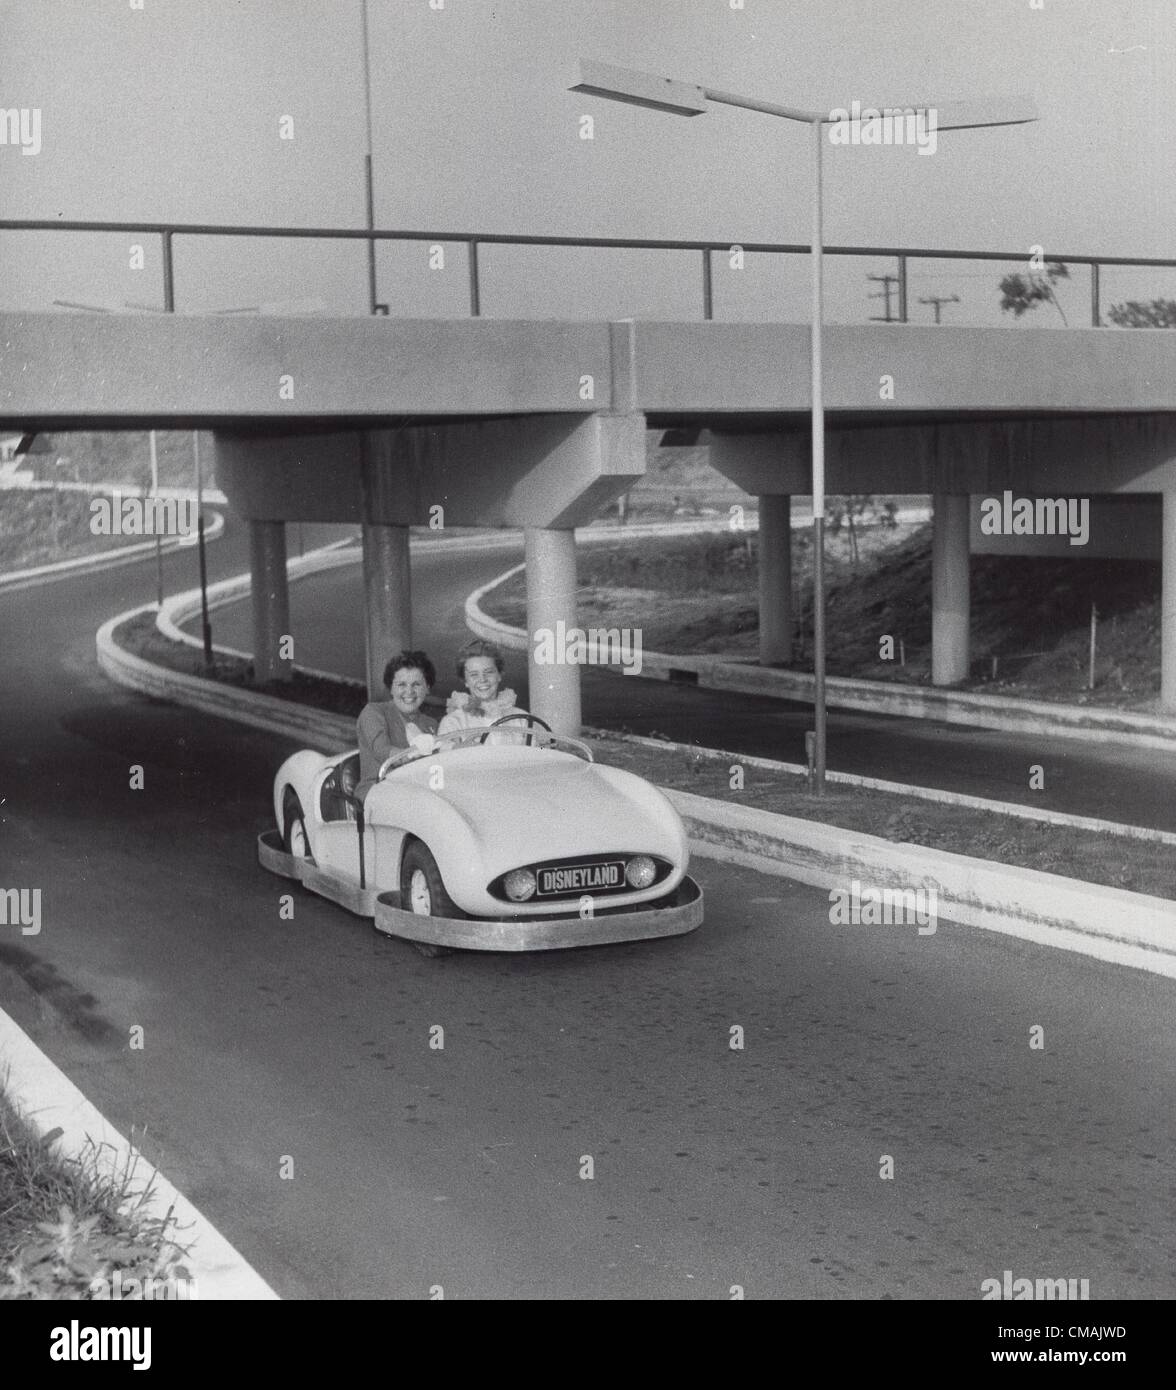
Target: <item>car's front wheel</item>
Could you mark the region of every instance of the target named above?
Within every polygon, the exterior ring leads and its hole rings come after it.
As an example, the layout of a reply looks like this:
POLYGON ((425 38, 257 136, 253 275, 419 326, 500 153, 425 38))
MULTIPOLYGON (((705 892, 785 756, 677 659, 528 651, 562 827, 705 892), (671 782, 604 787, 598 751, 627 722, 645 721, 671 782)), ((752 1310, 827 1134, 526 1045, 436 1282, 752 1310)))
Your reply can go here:
MULTIPOLYGON (((414 840, 405 850, 401 868, 401 907, 417 915, 437 917, 463 918, 467 915, 455 904, 446 890, 434 857, 423 843, 414 840)), ((449 954, 452 948, 423 942, 412 942, 421 954, 431 957, 449 954)))

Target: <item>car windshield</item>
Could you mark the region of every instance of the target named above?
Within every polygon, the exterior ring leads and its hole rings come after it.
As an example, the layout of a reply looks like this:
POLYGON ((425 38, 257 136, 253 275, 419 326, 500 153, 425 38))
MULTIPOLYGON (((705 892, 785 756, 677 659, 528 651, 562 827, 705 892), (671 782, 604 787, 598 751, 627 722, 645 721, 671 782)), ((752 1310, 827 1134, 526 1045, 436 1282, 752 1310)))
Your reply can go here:
POLYGON ((461 730, 439 736, 423 735, 414 740, 412 746, 402 751, 390 765, 389 770, 459 750, 501 746, 529 747, 541 752, 555 751, 568 753, 590 763, 594 761, 591 749, 580 740, 551 734, 538 730, 529 731, 506 727, 495 730, 461 730))

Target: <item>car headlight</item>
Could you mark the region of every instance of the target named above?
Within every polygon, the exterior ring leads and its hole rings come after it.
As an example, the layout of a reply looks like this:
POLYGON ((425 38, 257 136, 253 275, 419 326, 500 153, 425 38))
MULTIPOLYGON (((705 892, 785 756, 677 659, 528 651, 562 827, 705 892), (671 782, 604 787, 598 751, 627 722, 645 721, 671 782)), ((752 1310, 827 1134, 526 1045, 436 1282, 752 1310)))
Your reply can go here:
POLYGON ((625 876, 628 883, 635 889, 643 889, 653 885, 657 875, 657 868, 653 859, 643 854, 630 859, 626 867, 625 876))
POLYGON ((532 871, 525 869, 519 869, 506 874, 501 882, 506 895, 511 901, 520 902, 525 901, 533 896, 536 890, 536 877, 532 871))

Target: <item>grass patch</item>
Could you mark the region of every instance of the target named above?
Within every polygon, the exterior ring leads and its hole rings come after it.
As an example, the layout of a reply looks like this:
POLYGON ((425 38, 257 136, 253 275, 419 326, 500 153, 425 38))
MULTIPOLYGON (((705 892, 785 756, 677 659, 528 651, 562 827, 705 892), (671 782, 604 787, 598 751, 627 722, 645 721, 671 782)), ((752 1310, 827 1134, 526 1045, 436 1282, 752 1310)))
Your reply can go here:
POLYGON ((81 1300, 123 1298, 162 1297, 162 1290, 191 1290, 185 1248, 176 1242, 171 1214, 159 1218, 145 1210, 151 1186, 138 1191, 133 1168, 109 1174, 101 1172, 98 1148, 91 1146, 78 1158, 64 1158, 53 1150, 57 1130, 41 1138, 0 1092, 0 1300, 81 1300))
POLYGON ((50 492, 4 489, 0 491, 0 574, 120 548, 141 539, 122 536, 93 535, 90 530, 90 495, 75 491, 50 492))
MULTIPOLYGON (((56 477, 93 484, 114 483, 127 490, 146 490, 151 483, 150 435, 148 431, 75 431, 37 434, 31 452, 24 456, 22 463, 38 480, 52 480, 56 477)), ((194 444, 191 431, 158 431, 156 439, 159 483, 163 486, 194 486, 195 468, 194 444)), ((216 486, 211 471, 215 460, 207 448, 203 459, 205 487, 216 486)))
POLYGON ((1170 899, 1176 898, 1171 845, 1115 836, 856 787, 828 783, 824 798, 809 794, 804 777, 744 765, 744 787, 738 791, 730 790, 729 767, 741 761, 737 753, 729 761, 704 758, 686 748, 654 749, 605 736, 589 740, 601 761, 631 770, 655 784, 730 803, 824 823, 904 843, 966 855, 1170 899))
POLYGON ((254 668, 252 660, 215 653, 212 668, 205 668, 202 648, 173 641, 162 634, 156 626, 156 611, 151 609, 135 615, 117 628, 113 637, 120 647, 153 663, 184 674, 211 678, 223 684, 286 699, 331 713, 357 717, 367 700, 366 688, 362 683, 344 678, 328 680, 295 668, 290 682, 254 683, 254 668))
MULTIPOLYGON (((1145 711, 1157 709, 1160 679, 1159 562, 1087 558, 974 556, 971 562, 971 626, 972 678, 960 688, 1008 696, 1145 711), (1095 603, 1100 616, 1094 690, 1087 690, 1090 610, 1095 603)), ((578 559, 580 622, 585 626, 640 628, 645 649, 689 655, 719 654, 758 660, 758 537, 747 532, 622 542, 583 548, 578 559)), ((828 670, 831 675, 915 683, 930 682, 931 527, 872 529, 861 534, 859 562, 851 561, 844 537, 828 540, 828 670), (906 661, 879 661, 879 638, 890 634, 906 661)), ((794 604, 798 636, 792 668, 812 669, 811 538, 803 531, 793 533, 794 604)), ((494 618, 525 626, 525 578, 520 574, 486 597, 482 605, 494 618)))

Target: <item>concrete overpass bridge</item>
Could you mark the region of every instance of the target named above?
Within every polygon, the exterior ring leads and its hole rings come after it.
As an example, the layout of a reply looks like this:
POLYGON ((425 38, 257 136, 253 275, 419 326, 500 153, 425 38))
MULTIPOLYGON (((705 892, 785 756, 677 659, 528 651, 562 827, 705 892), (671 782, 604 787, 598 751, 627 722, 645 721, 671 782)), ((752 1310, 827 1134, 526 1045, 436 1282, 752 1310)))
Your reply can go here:
MULTIPOLYGON (((289 675, 279 644, 288 627, 284 527, 291 521, 354 522, 363 530, 369 684, 377 691, 385 655, 412 640, 408 527, 519 527, 526 533, 530 629, 575 625, 575 526, 586 524, 644 473, 647 429, 689 425, 708 430, 714 466, 759 500, 761 537, 761 660, 785 661, 791 652, 790 498, 809 491, 809 326, 715 321, 710 266, 727 244, 455 236, 429 233, 0 222, 0 230, 156 232, 163 244, 163 314, 0 312, 0 430, 191 428, 214 432, 217 481, 251 528, 257 678, 289 675), (370 316, 232 317, 176 313, 172 238, 179 235, 266 235, 465 242, 469 258, 469 319, 399 319, 383 314, 373 292, 370 316), (478 245, 506 243, 700 251, 702 322, 510 320, 481 317, 478 245)), ((914 326, 904 323, 826 326, 829 493, 926 492, 935 496, 932 596, 933 680, 953 684, 968 672, 969 496, 1004 492, 1057 497, 1142 493, 1163 495, 1162 703, 1176 711, 1176 332, 914 326)), ((564 731, 579 724, 578 668, 532 666, 532 707, 564 731)), ((896 257, 904 317, 907 263, 916 257, 1015 261, 1005 254, 852 247, 829 254, 896 257)), ((1176 266, 1176 262, 1050 257, 1090 267, 1093 324, 1101 324, 1099 277, 1103 264, 1176 266)), ((744 250, 801 254, 806 247, 748 245, 744 250)))

